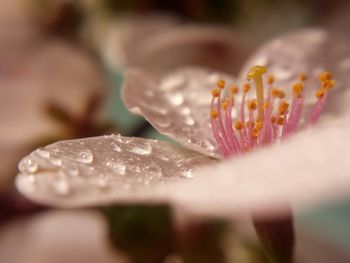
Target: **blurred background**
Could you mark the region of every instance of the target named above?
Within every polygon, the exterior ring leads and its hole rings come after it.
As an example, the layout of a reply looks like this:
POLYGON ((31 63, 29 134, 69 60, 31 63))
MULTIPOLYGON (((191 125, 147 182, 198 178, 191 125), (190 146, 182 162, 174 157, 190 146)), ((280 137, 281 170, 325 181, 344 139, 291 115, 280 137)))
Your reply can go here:
MULTIPOLYGON (((18 161, 25 155, 39 147, 58 140, 86 137, 118 132, 126 136, 166 139, 155 131, 140 117, 130 114, 125 108, 120 96, 124 70, 131 67, 141 67, 158 75, 185 65, 198 65, 237 74, 241 65, 253 50, 265 41, 290 30, 311 26, 321 26, 338 32, 350 41, 350 2, 346 0, 179 0, 173 1, 151 0, 0 0, 0 262, 124 262, 129 254, 142 254, 145 260, 147 253, 132 242, 142 241, 118 242, 128 235, 129 220, 120 222, 120 228, 112 249, 107 237, 108 230, 100 212, 92 211, 60 211, 34 204, 21 196, 14 187, 13 182, 17 172, 18 161), (71 231, 77 234, 72 236, 66 235, 71 231)), ((328 254, 315 261, 304 262, 350 262, 350 201, 297 214, 297 226, 304 230, 308 238, 317 241, 309 250, 316 254, 326 250, 328 254)), ((222 222, 205 221, 196 225, 198 235, 188 243, 202 244, 200 248, 191 247, 191 251, 210 247, 212 257, 200 260, 185 260, 169 255, 166 262, 224 262, 220 257, 217 238, 225 231, 222 222), (211 242, 203 244, 205 238, 211 242)), ((153 221, 146 212, 132 224, 153 221)), ((119 214, 134 213, 132 208, 117 208, 119 214)), ((162 262, 150 255, 151 261, 135 259, 134 262, 162 262)), ((160 207, 157 211, 163 211, 169 208, 160 207)), ((246 258, 240 262, 254 262, 246 258)))

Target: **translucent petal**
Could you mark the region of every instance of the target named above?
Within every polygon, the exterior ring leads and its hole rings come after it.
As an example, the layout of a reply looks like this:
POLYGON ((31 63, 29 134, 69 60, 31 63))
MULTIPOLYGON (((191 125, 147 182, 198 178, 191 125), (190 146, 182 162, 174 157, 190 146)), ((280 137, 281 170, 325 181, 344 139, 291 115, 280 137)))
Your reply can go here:
POLYGON ((158 78, 148 75, 142 71, 134 70, 130 71, 126 74, 123 91, 124 101, 129 110, 136 114, 142 115, 160 132, 170 137, 184 145, 192 149, 213 157, 219 157, 218 149, 211 133, 209 115, 211 99, 211 95, 210 90, 216 86, 217 79, 224 78, 228 84, 233 84, 234 80, 228 75, 197 68, 183 68, 164 77, 158 78))
POLYGON ((182 149, 165 142, 135 138, 123 137, 119 135, 111 135, 77 140, 63 141, 36 150, 22 160, 19 165, 20 172, 16 182, 18 189, 26 196, 41 203, 59 206, 82 206, 103 203, 141 200, 139 201, 156 200, 161 197, 155 187, 177 180, 187 180, 193 177, 193 171, 196 166, 208 164, 215 161, 207 157, 192 151, 182 149))
POLYGON ((307 104, 315 102, 314 92, 319 88, 320 84, 316 78, 321 71, 328 70, 334 73, 334 78, 337 82, 336 87, 330 94, 325 110, 329 113, 340 113, 350 109, 349 103, 345 103, 350 99, 350 91, 347 87, 350 80, 350 49, 348 44, 341 37, 322 29, 311 29, 313 28, 291 32, 276 38, 266 43, 245 63, 240 75, 240 79, 245 80, 248 69, 254 64, 267 65, 269 73, 274 74, 276 78, 276 86, 281 88, 290 89, 292 83, 296 81, 300 73, 306 73, 309 78, 306 84, 307 104))
POLYGON ((286 204, 290 203, 295 209, 304 209, 312 205, 318 205, 327 204, 334 200, 349 197, 350 193, 350 164, 347 150, 350 146, 349 136, 350 130, 350 119, 345 119, 340 122, 333 123, 328 127, 323 127, 318 130, 314 129, 305 130, 282 144, 270 146, 239 159, 230 159, 197 172, 198 178, 188 182, 179 182, 166 189, 172 199, 176 201, 193 212, 209 214, 237 216, 245 215, 252 212, 263 215, 268 216, 283 212, 286 204))
POLYGON ((203 26, 175 23, 174 19, 164 18, 159 17, 151 19, 147 18, 142 18, 131 23, 122 30, 121 26, 117 27, 113 26, 103 43, 104 47, 103 50, 104 56, 108 63, 116 69, 119 70, 128 66, 143 68, 153 72, 166 72, 185 65, 198 66, 203 66, 218 70, 236 74, 248 55, 249 45, 243 41, 241 36, 235 31, 223 27, 203 26))
POLYGON ((242 38, 237 32, 221 27, 210 27, 185 25, 183 26, 174 27, 169 30, 157 34, 150 38, 145 39, 137 49, 131 50, 130 55, 130 62, 135 66, 158 72, 166 72, 186 65, 207 67, 212 69, 230 73, 231 74, 237 74, 239 69, 248 55, 248 43, 243 43, 242 38))

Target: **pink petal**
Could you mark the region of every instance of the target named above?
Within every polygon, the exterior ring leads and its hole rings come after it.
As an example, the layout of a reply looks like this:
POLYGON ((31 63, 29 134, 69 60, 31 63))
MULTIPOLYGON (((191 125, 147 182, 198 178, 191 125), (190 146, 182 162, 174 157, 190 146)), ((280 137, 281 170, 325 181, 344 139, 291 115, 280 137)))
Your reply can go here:
POLYGON ((160 201, 164 199, 156 187, 178 180, 188 181, 193 175, 195 166, 209 164, 215 161, 203 155, 177 147, 165 142, 135 138, 123 137, 119 135, 111 135, 70 141, 62 141, 37 150, 22 160, 19 166, 20 174, 16 181, 18 189, 29 198, 38 202, 51 205, 68 207, 79 206, 89 206, 114 202, 151 201, 160 201))
POLYGON ((45 107, 49 102, 53 102, 64 108, 74 116, 78 116, 83 113, 85 105, 89 97, 97 93, 104 93, 104 88, 105 80, 96 63, 85 54, 73 47, 63 42, 55 41, 46 41, 29 47, 23 48, 23 54, 18 58, 18 50, 9 53, 5 50, 0 50, 3 54, 5 58, 1 63, 0 67, 6 70, 0 76, 0 122, 1 126, 0 133, 0 145, 2 140, 6 140, 6 143, 21 144, 30 143, 43 137, 55 135, 62 131, 56 121, 52 121, 45 112, 45 107))
POLYGON ((232 73, 237 73, 244 60, 248 55, 249 45, 243 41, 241 36, 236 32, 230 28, 184 24, 176 23, 174 18, 162 17, 140 17, 126 26, 120 26, 119 30, 115 30, 115 26, 111 29, 104 39, 103 44, 105 47, 103 51, 106 60, 118 70, 130 66, 143 68, 153 72, 166 72, 185 65, 198 66, 205 66, 214 69, 232 73))
POLYGON ((0 261, 5 262, 18 263, 23 262, 34 263, 45 263, 49 262, 53 263, 68 262, 102 263, 123 262, 127 262, 122 256, 117 254, 110 246, 105 219, 97 212, 80 210, 82 211, 62 211, 46 212, 30 218, 14 221, 7 225, 3 226, 0 231, 0 261))
POLYGON ((335 89, 330 92, 325 111, 326 113, 335 114, 341 114, 350 109, 348 101, 350 98, 350 89, 348 89, 348 84, 350 80, 350 49, 348 43, 340 36, 322 29, 310 28, 288 33, 269 41, 256 51, 248 60, 243 67, 240 75, 242 80, 245 80, 248 69, 253 65, 258 64, 268 66, 268 73, 274 74, 276 78, 275 86, 290 91, 291 84, 297 80, 300 73, 306 73, 309 77, 305 85, 306 99, 306 104, 314 103, 316 99, 314 96, 315 91, 319 88, 320 84, 317 79, 319 73, 325 70, 331 71, 334 75, 333 78, 337 81, 335 89))
POLYGON ((209 114, 211 99, 211 95, 210 90, 216 86, 217 80, 221 78, 225 79, 228 85, 233 84, 234 80, 230 76, 198 68, 184 68, 161 78, 155 77, 138 70, 131 70, 126 73, 123 91, 124 102, 129 109, 134 113, 142 115, 161 133, 167 135, 187 147, 194 150, 213 157, 220 157, 216 143, 211 132, 210 126, 209 114))
POLYGON ((198 171, 196 180, 176 183, 165 189, 169 194, 171 199, 175 200, 178 204, 192 212, 231 216, 240 216, 250 213, 261 214, 267 216, 283 212, 286 204, 291 204, 293 208, 304 209, 311 205, 325 204, 337 199, 349 197, 350 191, 350 166, 348 152, 350 145, 349 137, 350 131, 350 119, 343 119, 342 121, 334 122, 328 127, 308 129, 290 138, 280 145, 270 146, 250 154, 243 158, 229 159, 211 167, 198 171))

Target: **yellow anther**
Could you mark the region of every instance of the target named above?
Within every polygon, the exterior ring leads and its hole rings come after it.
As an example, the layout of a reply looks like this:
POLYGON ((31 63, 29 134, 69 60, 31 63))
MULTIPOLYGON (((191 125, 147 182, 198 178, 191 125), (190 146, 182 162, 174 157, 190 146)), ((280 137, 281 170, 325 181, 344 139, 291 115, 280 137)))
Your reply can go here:
POLYGON ((281 99, 285 98, 285 92, 283 90, 275 88, 272 88, 271 91, 271 96, 276 97, 281 99))
POLYGON ((303 73, 302 72, 299 76, 299 80, 303 82, 307 80, 307 75, 303 73))
POLYGON ((260 121, 258 121, 255 123, 255 127, 257 130, 261 130, 262 126, 262 122, 260 121))
POLYGON ((331 80, 332 78, 332 73, 328 71, 326 71, 324 72, 319 75, 319 79, 322 81, 331 80))
POLYGON ((274 83, 275 79, 274 75, 269 75, 267 79, 268 84, 272 85, 274 83))
POLYGON ((275 88, 272 88, 271 91, 271 96, 276 97, 278 97, 279 93, 279 89, 275 88))
POLYGON ((284 123, 284 117, 280 117, 282 116, 278 117, 276 120, 276 123, 279 125, 283 125, 284 123))
POLYGON ((230 92, 233 94, 237 94, 239 90, 238 86, 236 85, 232 85, 230 88, 230 92))
POLYGON ((259 134, 259 130, 255 128, 254 128, 252 132, 252 137, 254 140, 258 139, 259 134))
POLYGON ((211 118, 215 119, 216 118, 217 118, 219 114, 218 111, 214 110, 211 110, 210 113, 211 118))
POLYGON ((251 87, 249 83, 245 83, 243 86, 243 92, 246 93, 250 90, 250 86, 251 87))
POLYGON ((287 111, 289 107, 289 103, 285 101, 283 101, 279 104, 278 111, 279 115, 285 115, 283 114, 287 113, 287 111))
POLYGON ((234 127, 236 130, 240 130, 243 129, 244 125, 241 121, 237 121, 234 125, 234 127))
POLYGON ((212 89, 211 93, 213 97, 218 97, 220 93, 220 90, 217 88, 213 88, 215 89, 212 89))
POLYGON ((281 99, 285 98, 286 95, 284 91, 283 90, 279 90, 277 97, 281 99))
POLYGON ((319 99, 323 98, 326 94, 327 93, 327 89, 323 88, 319 89, 315 94, 315 96, 319 99))
POLYGON ((248 81, 252 79, 260 78, 261 76, 267 72, 267 71, 266 67, 257 65, 252 67, 251 67, 247 74, 247 79, 248 81))
POLYGON ((271 118, 271 123, 275 123, 276 122, 276 118, 277 117, 273 116, 271 118))
POLYGON ((298 83, 294 83, 292 86, 292 89, 294 97, 299 98, 301 98, 303 94, 304 87, 303 83, 299 82, 296 82, 298 83))
POLYGON ((322 82, 322 88, 328 89, 332 89, 336 83, 336 81, 332 79, 328 80, 326 80, 322 82))
POLYGON ((217 83, 218 88, 223 89, 224 89, 225 85, 225 81, 223 80, 218 80, 217 83))
POLYGON ((221 107, 223 110, 227 110, 228 107, 230 102, 229 98, 227 98, 222 102, 221 103, 221 107))
POLYGON ((264 87, 263 82, 262 75, 267 72, 267 71, 266 67, 257 65, 255 66, 254 66, 248 71, 247 75, 247 79, 249 80, 253 79, 255 84, 258 111, 258 115, 257 119, 262 122, 264 118, 264 87))
POLYGON ((248 101, 248 109, 251 111, 253 111, 257 109, 257 102, 254 98, 253 100, 248 101))

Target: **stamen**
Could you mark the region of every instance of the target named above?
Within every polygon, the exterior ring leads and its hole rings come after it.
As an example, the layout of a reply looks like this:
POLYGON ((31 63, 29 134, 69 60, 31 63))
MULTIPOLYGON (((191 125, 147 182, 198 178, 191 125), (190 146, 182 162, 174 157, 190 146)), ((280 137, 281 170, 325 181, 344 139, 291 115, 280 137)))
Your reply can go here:
MULTIPOLYGON (((264 101, 264 89, 262 75, 266 72, 266 68, 261 66, 256 66, 251 68, 247 75, 248 80, 253 79, 256 87, 256 98, 247 99, 250 88, 250 83, 245 83, 242 88, 242 99, 240 107, 240 114, 233 121, 232 112, 235 100, 235 96, 239 91, 238 86, 234 85, 229 86, 228 95, 225 99, 221 99, 222 91, 225 87, 225 80, 217 80, 217 86, 211 92, 212 98, 210 112, 210 119, 213 135, 218 145, 220 151, 225 158, 235 155, 242 155, 257 147, 272 143, 277 140, 284 140, 287 135, 291 134, 297 130, 301 119, 304 101, 304 86, 307 79, 306 75, 302 74, 298 77, 298 81, 292 85, 292 100, 290 104, 286 99, 286 92, 273 86, 275 79, 274 75, 269 75, 266 80, 268 85, 267 97, 264 101), (248 113, 248 121, 245 120, 245 107, 247 107, 248 113)), ((311 125, 316 123, 320 116, 328 93, 334 86, 336 82, 332 78, 332 74, 326 71, 319 75, 320 85, 319 89, 315 93, 317 100, 308 118, 307 124, 311 125)))
POLYGON ((264 89, 262 75, 266 73, 266 67, 260 66, 253 66, 249 71, 247 75, 247 77, 248 81, 252 79, 253 79, 255 84, 257 101, 258 107, 258 119, 259 121, 263 121, 264 115, 264 107, 263 109, 264 101, 264 89))

